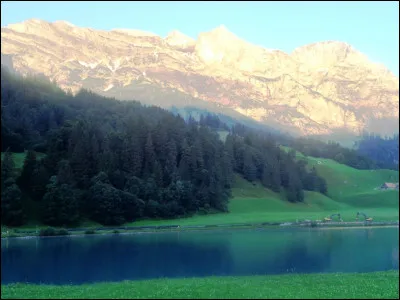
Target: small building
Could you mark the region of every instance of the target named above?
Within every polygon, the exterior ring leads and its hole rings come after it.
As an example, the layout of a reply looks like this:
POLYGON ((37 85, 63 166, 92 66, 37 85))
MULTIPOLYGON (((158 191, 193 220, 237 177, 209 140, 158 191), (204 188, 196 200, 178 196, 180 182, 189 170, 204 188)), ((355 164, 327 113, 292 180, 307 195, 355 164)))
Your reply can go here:
POLYGON ((399 183, 390 183, 386 182, 379 188, 387 190, 388 189, 398 189, 399 187, 399 183))

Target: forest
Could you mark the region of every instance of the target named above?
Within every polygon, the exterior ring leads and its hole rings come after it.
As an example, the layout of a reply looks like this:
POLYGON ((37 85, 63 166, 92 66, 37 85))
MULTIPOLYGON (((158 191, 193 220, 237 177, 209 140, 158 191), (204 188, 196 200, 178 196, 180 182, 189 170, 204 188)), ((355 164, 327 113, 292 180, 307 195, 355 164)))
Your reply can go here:
POLYGON ((388 169, 399 170, 399 136, 400 135, 396 134, 391 137, 382 137, 379 135, 365 132, 362 136, 361 140, 355 143, 355 145, 361 155, 363 155, 374 161, 379 168, 388 169))
MULTIPOLYGON (((1 195, 2 225, 19 226, 27 222, 30 211, 26 199, 30 199, 38 210, 41 223, 53 226, 76 226, 83 220, 91 220, 104 225, 117 225, 141 219, 172 218, 227 211, 235 171, 250 181, 259 180, 264 186, 282 194, 291 202, 303 202, 304 190, 317 191, 326 194, 328 188, 324 179, 301 160, 296 161, 294 149, 287 153, 279 148, 279 141, 270 133, 252 129, 240 124, 229 127, 214 116, 204 116, 197 121, 193 118, 185 119, 166 110, 154 106, 146 107, 135 101, 120 101, 103 97, 82 89, 76 96, 65 92, 49 81, 35 76, 21 77, 2 69, 1 76, 1 115, 2 151, 4 155, 1 166, 1 195), (21 172, 17 172, 11 152, 27 152, 21 172), (216 129, 230 130, 224 142, 220 137, 216 129), (38 159, 37 153, 45 153, 44 158, 38 159)), ((371 162, 366 158, 354 154, 356 160, 371 162)), ((300 143, 294 143, 295 149, 304 151, 300 143)), ((316 154, 312 148, 308 155, 316 154)), ((360 165, 366 168, 370 165, 360 165)))

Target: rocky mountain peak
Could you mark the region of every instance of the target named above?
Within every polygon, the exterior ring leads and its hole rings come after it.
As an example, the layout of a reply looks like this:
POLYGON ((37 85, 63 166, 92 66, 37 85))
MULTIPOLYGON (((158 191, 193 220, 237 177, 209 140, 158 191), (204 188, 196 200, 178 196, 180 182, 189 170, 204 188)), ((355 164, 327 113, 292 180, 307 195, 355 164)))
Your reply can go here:
POLYGON ((222 24, 217 27, 211 30, 210 33, 215 34, 213 35, 226 36, 235 36, 232 32, 228 30, 228 28, 224 25, 222 24))
POLYGON ((152 100, 154 104, 163 105, 169 96, 172 103, 176 103, 180 92, 184 103, 193 98, 217 104, 262 122, 304 134, 327 134, 339 128, 355 133, 365 130, 387 134, 398 132, 399 79, 382 66, 372 62, 349 44, 337 41, 326 41, 309 44, 295 49, 290 55, 278 50, 271 51, 249 43, 238 37, 223 26, 199 34, 197 41, 178 31, 172 31, 164 39, 150 32, 130 29, 117 29, 106 31, 78 27, 64 21, 51 23, 34 18, 18 24, 13 24, 1 29, 1 44, 2 64, 7 58, 7 64, 22 73, 41 73, 56 81, 61 87, 75 92, 83 87, 102 94, 122 99, 136 99, 144 102, 152 100))
MULTIPOLYGON (((325 41, 313 43, 297 48, 291 53, 291 57, 309 68, 327 68, 336 67, 342 65, 350 65, 354 68, 363 69, 384 74, 390 73, 385 66, 370 61, 366 55, 359 51, 349 44, 345 42, 328 40, 330 41, 325 41)), ((392 73, 389 77, 393 77, 392 73)))
POLYGON ((44 21, 39 19, 29 19, 25 21, 20 23, 10 24, 5 27, 9 29, 22 33, 39 33, 44 30, 48 29, 50 26, 49 22, 44 21))
POLYGON ((236 35, 229 31, 225 25, 221 25, 207 32, 201 33, 200 34, 198 38, 198 40, 203 40, 205 39, 210 42, 216 44, 220 44, 227 43, 231 44, 233 43, 237 43, 241 41, 236 35))
POLYGON ((244 50, 251 46, 231 32, 223 25, 222 25, 208 32, 200 33, 197 40, 195 50, 198 57, 207 65, 220 64, 232 67, 239 63, 240 57, 244 50))
POLYGON ((170 32, 165 39, 165 40, 168 44, 172 46, 176 46, 180 47, 185 48, 192 46, 194 46, 195 42, 196 41, 192 38, 180 32, 180 31, 175 30, 171 32, 170 32))
POLYGON ((341 63, 347 60, 354 61, 355 59, 360 63, 367 63, 367 58, 360 52, 356 50, 350 45, 346 43, 338 41, 324 41, 310 44, 297 48, 292 52, 291 56, 296 59, 300 62, 312 66, 324 66, 326 67, 341 63))

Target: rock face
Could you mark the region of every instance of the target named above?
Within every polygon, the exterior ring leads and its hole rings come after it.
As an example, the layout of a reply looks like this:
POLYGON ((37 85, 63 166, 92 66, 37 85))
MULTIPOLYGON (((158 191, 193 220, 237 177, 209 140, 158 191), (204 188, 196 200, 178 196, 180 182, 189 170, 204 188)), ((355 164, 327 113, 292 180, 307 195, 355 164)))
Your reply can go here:
POLYGON ((302 134, 329 134, 336 130, 344 130, 354 133, 366 130, 384 134, 390 134, 399 132, 398 118, 399 100, 399 79, 383 66, 370 62, 366 56, 345 43, 334 41, 321 42, 297 48, 290 54, 253 45, 241 39, 222 26, 211 31, 202 33, 194 40, 177 31, 173 31, 165 38, 144 31, 124 29, 105 31, 77 27, 67 22, 59 21, 53 23, 32 19, 18 24, 13 24, 1 29, 1 46, 2 59, 20 73, 41 73, 55 81, 63 88, 75 92, 83 87, 99 93, 122 99, 134 99, 164 106, 175 104, 175 99, 181 98, 179 105, 190 105, 191 99, 199 99, 227 107, 261 122, 302 134))

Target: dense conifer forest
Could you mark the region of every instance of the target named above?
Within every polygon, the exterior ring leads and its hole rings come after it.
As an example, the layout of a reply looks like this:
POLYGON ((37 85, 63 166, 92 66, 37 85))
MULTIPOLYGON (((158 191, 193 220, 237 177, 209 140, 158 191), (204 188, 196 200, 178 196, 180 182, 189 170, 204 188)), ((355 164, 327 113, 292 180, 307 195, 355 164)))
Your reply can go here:
MULTIPOLYGON (((285 195, 288 202, 301 202, 304 198, 304 190, 326 193, 328 188, 324 179, 302 161, 296 161, 294 149, 287 153, 279 148, 279 140, 268 132, 258 131, 239 124, 229 127, 213 115, 202 116, 198 121, 192 118, 184 119, 158 107, 146 107, 135 101, 121 101, 105 98, 85 90, 75 95, 67 93, 43 78, 31 76, 22 78, 2 69, 1 76, 1 117, 2 151, 4 155, 1 166, 1 196, 2 224, 17 226, 26 223, 29 210, 24 199, 29 198, 38 209, 41 222, 53 226, 76 226, 83 220, 92 220, 104 225, 117 225, 145 218, 172 218, 188 216, 198 213, 228 212, 228 203, 235 172, 240 174, 249 181, 259 180, 265 187, 285 195), (17 173, 11 152, 27 152, 22 170, 17 173), (221 129, 230 132, 224 140, 217 134, 221 129), (36 153, 45 153, 44 158, 39 159, 36 153)), ((311 144, 301 139, 293 139, 291 146, 309 155, 326 157, 330 149, 337 149, 328 154, 334 159, 361 168, 368 168, 373 166, 370 160, 335 144, 311 144)))
POLYGON ((399 168, 399 135, 397 134, 391 137, 382 137, 378 135, 368 133, 364 133, 361 140, 356 143, 356 146, 360 154, 365 156, 374 161, 379 168, 398 170, 399 168))

